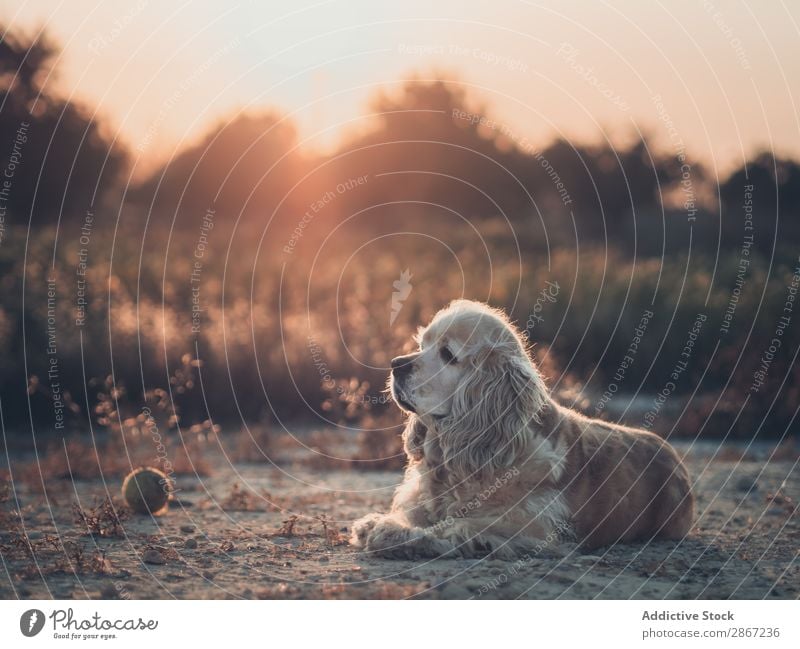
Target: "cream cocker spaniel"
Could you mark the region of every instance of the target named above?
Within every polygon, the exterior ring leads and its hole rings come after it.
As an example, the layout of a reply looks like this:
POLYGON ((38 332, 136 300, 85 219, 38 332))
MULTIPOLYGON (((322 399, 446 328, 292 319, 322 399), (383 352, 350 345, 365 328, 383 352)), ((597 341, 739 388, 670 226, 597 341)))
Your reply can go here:
POLYGON ((403 483, 397 490, 389 514, 370 514, 353 524, 352 544, 382 557, 409 558, 491 555, 508 559, 558 548, 559 541, 572 540, 587 549, 623 542, 684 538, 692 524, 694 508, 688 473, 672 446, 654 434, 585 417, 555 403, 527 352, 522 338, 503 313, 478 302, 457 300, 438 313, 417 337, 420 351, 393 359, 390 386, 395 401, 409 416, 403 436, 408 462, 403 483))

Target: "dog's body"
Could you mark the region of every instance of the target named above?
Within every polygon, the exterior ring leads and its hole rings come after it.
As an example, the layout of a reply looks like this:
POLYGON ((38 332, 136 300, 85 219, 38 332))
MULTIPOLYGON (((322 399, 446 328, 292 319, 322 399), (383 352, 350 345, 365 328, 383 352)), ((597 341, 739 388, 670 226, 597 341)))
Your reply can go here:
POLYGON ((688 473, 671 446, 654 434, 584 417, 553 402, 520 337, 502 313, 478 303, 459 300, 437 315, 420 337, 420 352, 393 360, 392 391, 398 404, 411 413, 403 437, 409 461, 403 484, 398 489, 389 514, 372 514, 354 523, 352 543, 382 556, 405 558, 489 554, 505 559, 557 548, 560 540, 571 539, 588 549, 620 542, 657 538, 680 539, 689 531, 693 518, 693 504, 688 473))

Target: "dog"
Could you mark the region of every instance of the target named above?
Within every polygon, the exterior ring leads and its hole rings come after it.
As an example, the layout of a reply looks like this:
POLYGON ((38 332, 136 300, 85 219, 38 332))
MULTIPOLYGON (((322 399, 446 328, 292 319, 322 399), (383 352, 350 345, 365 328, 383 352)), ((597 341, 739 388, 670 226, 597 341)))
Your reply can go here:
POLYGON ((409 416, 402 437, 408 461, 404 479, 395 494, 389 514, 368 514, 352 525, 351 544, 382 557, 408 559, 461 556, 512 559, 565 545, 589 550, 622 542, 683 538, 690 530, 695 513, 689 474, 674 449, 657 434, 589 418, 555 403, 531 358, 521 335, 502 312, 479 302, 458 299, 442 310, 415 336, 419 351, 392 359, 389 389, 395 402, 409 416))

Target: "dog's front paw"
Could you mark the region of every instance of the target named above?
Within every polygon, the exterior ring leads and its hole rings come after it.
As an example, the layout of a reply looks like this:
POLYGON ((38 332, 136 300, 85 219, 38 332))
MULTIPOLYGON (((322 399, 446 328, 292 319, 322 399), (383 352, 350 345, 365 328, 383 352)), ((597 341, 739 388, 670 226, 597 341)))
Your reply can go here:
POLYGON ((378 513, 373 513, 365 516, 353 523, 351 530, 350 544, 358 548, 364 548, 367 543, 367 539, 369 535, 378 523, 386 518, 386 516, 378 513))
POLYGON ((390 520, 382 520, 368 533, 365 549, 373 555, 385 558, 411 560, 423 558, 442 558, 456 556, 457 552, 453 544, 443 539, 437 538, 418 528, 407 527, 390 520))

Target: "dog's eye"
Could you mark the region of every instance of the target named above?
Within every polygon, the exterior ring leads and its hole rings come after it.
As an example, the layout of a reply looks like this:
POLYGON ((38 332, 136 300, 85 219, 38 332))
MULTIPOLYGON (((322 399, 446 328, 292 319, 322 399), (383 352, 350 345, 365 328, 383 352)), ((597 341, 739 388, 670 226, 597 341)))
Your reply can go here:
POLYGON ((449 364, 453 364, 457 363, 457 359, 447 347, 441 347, 440 354, 445 363, 449 364))

